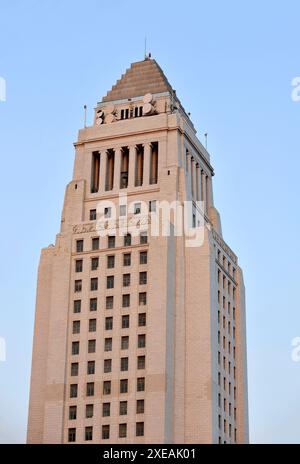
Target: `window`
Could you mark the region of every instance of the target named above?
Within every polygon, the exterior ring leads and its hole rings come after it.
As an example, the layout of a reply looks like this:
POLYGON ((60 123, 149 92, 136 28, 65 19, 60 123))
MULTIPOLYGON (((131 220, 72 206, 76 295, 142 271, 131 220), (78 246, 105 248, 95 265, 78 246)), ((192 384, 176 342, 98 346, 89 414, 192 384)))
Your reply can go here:
POLYGON ((150 201, 149 202, 149 212, 156 212, 156 200, 152 200, 150 201))
POLYGON ((131 254, 129 253, 125 253, 127 254, 123 254, 123 266, 130 266, 131 264, 131 254))
POLYGON ((135 203, 134 206, 134 214, 141 214, 141 203, 135 203))
POLYGON ((105 207, 104 210, 104 217, 107 218, 111 218, 111 207, 105 207))
POLYGON ((102 417, 109 417, 110 415, 110 403, 103 403, 102 408, 102 417))
POLYGON ((93 396, 94 394, 94 382, 88 382, 86 385, 86 396, 93 396))
POLYGON ((120 366, 120 370, 123 371, 128 371, 128 357, 123 357, 125 358, 121 358, 120 366))
POLYGON ((71 376, 77 376, 78 374, 79 368, 79 364, 77 363, 71 363, 71 376))
POLYGON ((82 288, 82 280, 75 280, 75 289, 74 287, 75 292, 81 292, 82 288))
POLYGON ((146 336, 145 334, 141 334, 139 335, 138 336, 138 348, 145 348, 146 344, 146 336))
POLYGON ((90 375, 96 374, 95 373, 95 361, 88 361, 87 364, 87 374, 90 375))
POLYGON ((99 249, 99 239, 98 237, 96 238, 92 238, 92 250, 94 251, 99 249))
POLYGON ((83 270, 83 260, 76 260, 75 263, 75 272, 82 272, 83 270))
POLYGON ((90 290, 93 291, 97 291, 98 289, 98 278, 91 278, 90 283, 90 290))
POLYGON ((127 393, 128 391, 128 379, 121 379, 120 382, 120 393, 127 393))
POLYGON ((79 343, 77 340, 76 342, 72 342, 72 355, 78 355, 79 353, 79 343))
POLYGON ((104 362, 104 373, 110 373, 112 370, 112 360, 110 359, 105 359, 104 362))
POLYGON ((145 378, 143 377, 139 377, 141 378, 137 378, 137 390, 138 392, 145 391, 145 378))
POLYGON ((125 423, 123 424, 119 424, 119 438, 125 438, 127 435, 127 424, 125 423))
POLYGON ((126 205, 120 205, 119 214, 121 216, 126 216, 126 205))
POLYGON ((104 351, 112 351, 112 338, 105 338, 104 351))
POLYGON ((78 393, 78 385, 76 384, 71 384, 70 387, 70 398, 76 398, 78 393))
POLYGON ((140 244, 147 244, 148 242, 148 237, 146 232, 142 232, 140 235, 140 244))
POLYGON ((96 319, 90 319, 89 322, 89 332, 95 332, 96 330, 96 319))
POLYGON ((76 313, 80 313, 81 311, 81 300, 74 300, 73 307, 73 312, 76 313))
POLYGON ((114 248, 115 246, 115 236, 108 236, 108 248, 114 248))
POLYGON ((80 332, 80 321, 76 320, 78 321, 73 321, 72 333, 75 334, 79 334, 80 332))
POLYGON ((114 288, 114 276, 107 276, 107 289, 111 289, 114 288))
POLYGON ((93 427, 89 426, 87 427, 85 427, 85 440, 87 441, 91 441, 93 438, 93 427))
POLYGON ((93 298, 91 299, 90 300, 90 311, 97 311, 97 298, 93 298))
POLYGON ((75 406, 70 406, 69 409, 69 420, 76 420, 77 416, 77 407, 75 406))
POLYGON ((136 425, 136 436, 144 436, 144 422, 137 422, 136 425))
POLYGON ((94 339, 90 340, 88 340, 88 353, 94 353, 96 350, 96 340, 94 339))
POLYGON ((110 269, 115 267, 115 256, 113 255, 109 255, 111 256, 107 256, 107 268, 109 268, 110 269))
POLYGON ((119 415, 127 415, 127 401, 121 401, 119 405, 119 415))
POLYGON ((129 337, 127 336, 122 336, 121 339, 121 350, 128 349, 129 347, 129 337))
POLYGON ((141 265, 146 264, 147 264, 147 251, 143 251, 141 252, 140 253, 140 263, 141 265))
POLYGON ((76 440, 76 429, 74 428, 69 428, 68 431, 68 442, 75 442, 76 440))
POLYGON ((124 246, 130 246, 131 244, 131 234, 126 234, 124 237, 124 246))
POLYGON ((146 305, 147 303, 147 296, 146 292, 140 292, 139 295, 139 305, 146 305))
POLYGON ((145 356, 138 356, 137 359, 137 369, 145 369, 145 356))
POLYGON ((138 400, 137 399, 136 408, 136 412, 137 414, 141 414, 144 413, 144 400, 142 399, 138 400))
POLYGON ((147 283, 147 272, 140 272, 139 275, 139 281, 140 285, 148 284, 147 283))
POLYGON ((138 315, 138 326, 146 326, 146 313, 141 313, 139 314, 138 315))
POLYGON ((122 295, 122 305, 123 309, 125 307, 129 307, 130 305, 130 294, 126 294, 122 295))
POLYGON ((97 257, 95 257, 91 259, 91 270, 93 271, 98 269, 99 263, 99 258, 97 257))
POLYGON ((111 381, 104 381, 103 384, 103 394, 106 395, 110 394, 111 392, 111 381))
POLYGON ((125 315, 123 316, 122 317, 122 328, 129 328, 129 315, 125 315))
POLYGON ((123 274, 123 286, 126 287, 130 286, 130 274, 123 274))
POLYGON ((105 330, 112 330, 113 328, 113 318, 111 317, 106 317, 105 320, 105 330))
POLYGON ((109 439, 110 435, 110 426, 108 425, 103 425, 102 428, 102 439, 109 439))
POLYGON ((106 309, 113 309, 113 296, 107 296, 106 299, 106 309))
POLYGON ((93 404, 87 404, 86 407, 86 418, 92 418, 93 416, 94 407, 93 404))
POLYGON ((90 216, 90 220, 96 220, 96 209, 91 209, 90 211, 89 218, 90 216))
POLYGON ((84 241, 82 240, 77 240, 76 243, 76 251, 77 253, 82 252, 83 252, 83 245, 84 241))

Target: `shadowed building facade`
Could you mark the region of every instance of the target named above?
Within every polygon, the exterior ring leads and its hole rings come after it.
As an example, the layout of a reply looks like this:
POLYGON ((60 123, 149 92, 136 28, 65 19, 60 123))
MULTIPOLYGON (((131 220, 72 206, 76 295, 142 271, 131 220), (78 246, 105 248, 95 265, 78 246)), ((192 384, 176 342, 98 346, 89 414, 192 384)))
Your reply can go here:
POLYGON ((155 60, 147 58, 132 65, 96 107, 93 125, 80 130, 77 142, 73 178, 66 189, 60 229, 54 244, 42 250, 39 264, 27 443, 248 443, 248 422, 245 305, 243 277, 235 254, 223 240, 219 215, 214 206, 212 186, 213 170, 208 153, 197 138, 195 129, 173 89, 155 60), (187 246, 185 235, 174 234, 153 236, 145 232, 122 235, 116 232, 123 218, 146 218, 149 222, 161 201, 182 203, 190 201, 195 212, 202 201, 203 243, 199 246, 187 246), (115 229, 102 236, 98 229, 99 201, 108 201, 104 215, 108 225, 112 215, 110 204, 116 205, 115 229), (126 194, 127 204, 120 204, 120 194, 126 194), (141 211, 143 203, 147 205, 147 211, 141 211))

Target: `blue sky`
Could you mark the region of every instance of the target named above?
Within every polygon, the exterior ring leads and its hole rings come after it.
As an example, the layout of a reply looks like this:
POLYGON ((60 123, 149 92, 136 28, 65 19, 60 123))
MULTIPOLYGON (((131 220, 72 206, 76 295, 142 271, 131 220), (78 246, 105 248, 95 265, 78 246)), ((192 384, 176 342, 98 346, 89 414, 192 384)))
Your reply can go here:
POLYGON ((0 0, 0 76, 5 78, 7 86, 7 102, 0 102, 0 149, 2 174, 0 189, 2 217, 0 233, 2 246, 0 332, 7 345, 7 361, 0 364, 0 443, 25 442, 37 267, 40 249, 53 242, 58 231, 65 187, 72 175, 74 151, 72 146, 83 123, 83 105, 88 104, 88 122, 92 120, 92 108, 132 62, 143 59, 145 34, 148 38, 148 49, 162 67, 196 126, 200 140, 208 131, 208 146, 215 170, 214 185, 215 203, 221 214, 224 238, 238 255, 244 274, 247 293, 247 302, 250 429, 252 442, 300 443, 299 418, 300 364, 291 361, 291 340, 300 334, 299 287, 300 184, 299 180, 300 156, 300 104, 291 99, 291 80, 300 74, 299 45, 300 4, 296 1, 198 1, 108 1, 0 0))

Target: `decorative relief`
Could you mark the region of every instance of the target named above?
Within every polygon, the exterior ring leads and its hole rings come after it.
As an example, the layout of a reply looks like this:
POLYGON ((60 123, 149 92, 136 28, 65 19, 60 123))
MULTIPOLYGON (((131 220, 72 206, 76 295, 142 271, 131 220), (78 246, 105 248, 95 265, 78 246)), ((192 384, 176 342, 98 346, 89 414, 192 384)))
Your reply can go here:
POLYGON ((114 220, 112 219, 100 221, 100 220, 92 223, 88 223, 80 224, 73 226, 73 234, 79 234, 104 231, 105 230, 111 230, 120 229, 129 230, 135 227, 137 230, 143 226, 150 224, 151 220, 150 215, 141 216, 137 217, 133 215, 132 217, 121 219, 114 220))

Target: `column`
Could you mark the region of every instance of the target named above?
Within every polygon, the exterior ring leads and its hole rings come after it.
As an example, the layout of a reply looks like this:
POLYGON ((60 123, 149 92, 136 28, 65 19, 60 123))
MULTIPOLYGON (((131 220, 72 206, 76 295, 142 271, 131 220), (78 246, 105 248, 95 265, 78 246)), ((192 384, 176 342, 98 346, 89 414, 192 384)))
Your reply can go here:
POLYGON ((193 157, 191 157, 191 187, 192 199, 195 199, 196 192, 195 191, 195 161, 193 157))
POLYGON ((120 188, 120 180, 121 166, 121 162, 122 152, 121 148, 116 148, 115 151, 114 171, 114 177, 113 186, 113 190, 114 190, 118 191, 120 188))
POLYGON ((145 143, 144 146, 144 158, 143 177, 143 186, 149 186, 150 180, 150 173, 151 153, 151 143, 145 143))
POLYGON ((136 146, 134 145, 129 147, 129 167, 128 182, 128 186, 129 188, 133 188, 135 185, 135 172, 136 152, 136 146))
POLYGON ((200 201, 200 177, 199 173, 200 173, 199 163, 196 163, 196 201, 200 201))
POLYGON ((206 175, 204 171, 202 169, 201 173, 201 177, 202 191, 202 200, 204 203, 204 211, 206 211, 206 175))
POLYGON ((105 193, 106 174, 107 164, 107 152, 106 150, 100 152, 100 182, 99 191, 103 193, 104 191, 105 193))

